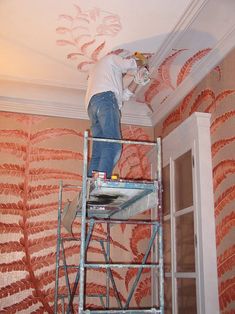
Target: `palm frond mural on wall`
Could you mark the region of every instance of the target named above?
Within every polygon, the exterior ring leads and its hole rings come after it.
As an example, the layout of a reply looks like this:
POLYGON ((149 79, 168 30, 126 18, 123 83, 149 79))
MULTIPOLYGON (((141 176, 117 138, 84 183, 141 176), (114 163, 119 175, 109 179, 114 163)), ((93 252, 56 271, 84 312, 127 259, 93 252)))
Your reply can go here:
POLYGON ((235 52, 234 51, 213 71, 195 88, 183 99, 176 109, 171 112, 162 122, 159 127, 161 131, 162 136, 165 136, 181 123, 187 117, 196 111, 211 113, 211 147, 213 170, 214 202, 214 210, 216 226, 217 261, 219 284, 219 297, 221 313, 233 313, 235 298, 234 291, 235 287, 234 266, 235 268, 234 247, 234 236, 235 216, 234 212, 235 190, 234 180, 235 170, 235 147, 234 124, 235 120, 234 103, 235 98, 234 71, 231 70, 231 64, 234 64, 235 52))
POLYGON ((57 218, 56 212, 58 187, 58 179, 77 181, 82 179, 77 166, 82 159, 82 152, 64 148, 66 139, 70 138, 77 142, 81 137, 81 133, 69 128, 52 127, 41 129, 40 125, 46 122, 47 118, 22 115, 1 113, 0 118, 5 121, 5 129, 0 130, 1 146, 1 162, 0 171, 1 181, 0 185, 1 197, 1 228, 2 232, 1 251, 1 260, 0 271, 3 276, 5 285, 1 289, 1 308, 4 313, 16 313, 23 310, 30 312, 34 309, 42 309, 52 314, 51 304, 53 297, 54 271, 57 218), (74 163, 74 169, 63 171, 62 163, 74 163))
MULTIPOLYGON (((191 52, 187 49, 182 49, 176 50, 163 60, 159 66, 151 72, 151 82, 143 88, 141 92, 137 97, 137 101, 145 103, 151 106, 156 102, 162 106, 164 106, 164 103, 167 99, 171 92, 176 90, 180 85, 190 74, 193 68, 208 55, 212 48, 206 48, 201 50, 200 50, 195 53, 191 52), (181 67, 175 65, 175 63, 180 56, 184 61, 181 67)), ((215 66, 214 70, 217 74, 220 81, 221 71, 219 66, 215 66)))
MULTIPOLYGON (((1 232, 0 251, 1 255, 0 270, 1 281, 0 292, 0 313, 17 313, 21 311, 25 313, 53 313, 54 290, 55 280, 55 260, 57 229, 58 192, 59 180, 69 184, 81 185, 83 154, 83 132, 88 126, 88 122, 68 119, 62 119, 1 112, 0 149, 1 154, 0 171, 0 222, 1 232)), ((139 260, 143 254, 142 250, 151 233, 147 230, 142 230, 140 237, 139 227, 135 228, 121 225, 112 231, 110 242, 112 247, 118 256, 125 255, 128 261, 139 260)), ((149 172, 149 166, 145 157, 146 149, 124 148, 123 155, 118 167, 121 175, 125 176, 127 174, 132 178, 146 176, 149 172), (123 160, 128 156, 129 160, 126 165, 123 160), (140 170, 137 170, 140 163, 140 170)), ((148 269, 146 270, 133 297, 133 306, 142 305, 149 301, 150 278, 148 269)), ((105 291, 105 270, 93 270, 87 275, 91 277, 86 288, 88 294, 101 293, 105 291)), ((124 303, 126 293, 134 279, 135 272, 127 270, 121 273, 114 270, 113 274, 121 292, 120 296, 124 303)), ((135 127, 125 127, 122 133, 129 139, 149 140, 149 136, 143 129, 135 127)), ((68 243, 65 249, 66 255, 71 263, 77 264, 80 246, 77 242, 68 243)), ((93 240, 87 252, 92 259, 102 259, 102 249, 93 240)), ((92 235, 92 240, 106 239, 106 228, 101 224, 97 224, 92 235)), ((69 199, 73 199, 77 192, 77 188, 67 187, 65 193, 63 204, 69 199)), ((80 237, 80 221, 76 221, 73 227, 74 237, 80 237)), ((86 305, 92 308, 100 306, 100 302, 89 297, 86 305)), ((73 282, 76 274, 75 270, 70 270, 69 274, 73 282)), ((115 300, 115 292, 110 288, 110 298, 115 300)), ((60 292, 66 291, 65 283, 60 286, 60 292)), ((63 229, 63 236, 70 236, 63 229)))

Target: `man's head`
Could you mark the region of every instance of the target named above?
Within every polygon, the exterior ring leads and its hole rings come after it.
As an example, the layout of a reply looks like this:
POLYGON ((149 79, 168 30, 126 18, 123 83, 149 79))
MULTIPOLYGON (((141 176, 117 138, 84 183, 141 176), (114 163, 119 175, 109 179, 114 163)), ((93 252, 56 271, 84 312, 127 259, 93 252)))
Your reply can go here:
POLYGON ((133 58, 134 57, 136 61, 138 66, 147 66, 148 62, 146 57, 141 53, 140 52, 136 52, 133 54, 133 58))

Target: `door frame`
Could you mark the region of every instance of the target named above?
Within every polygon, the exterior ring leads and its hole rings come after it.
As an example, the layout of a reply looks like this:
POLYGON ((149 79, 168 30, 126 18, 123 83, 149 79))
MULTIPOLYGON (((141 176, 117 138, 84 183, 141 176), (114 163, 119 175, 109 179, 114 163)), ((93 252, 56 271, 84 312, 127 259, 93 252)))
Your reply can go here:
MULTIPOLYGON (((173 161, 185 152, 191 149, 193 162, 193 188, 194 228, 196 245, 195 256, 196 288, 197 292, 197 314, 219 313, 218 288, 217 263, 215 231, 214 202, 212 172, 211 146, 210 129, 210 114, 207 113, 195 112, 183 122, 162 140, 163 162, 163 167, 170 163, 170 168, 173 161)), ((172 304, 173 314, 177 313, 176 301, 175 299, 177 291, 172 291, 172 300, 175 304, 172 304)), ((156 295, 156 285, 152 284, 152 296, 156 295)), ((174 259, 174 246, 172 247, 171 259, 174 259)), ((176 284, 171 286, 175 290, 176 284)), ((171 220, 171 228, 174 227, 171 220)), ((171 272, 174 270, 173 263, 171 272)), ((172 276, 172 281, 176 279, 172 276)), ((153 297, 153 302, 157 299, 153 297)), ((173 191, 171 191, 171 199, 173 191)))

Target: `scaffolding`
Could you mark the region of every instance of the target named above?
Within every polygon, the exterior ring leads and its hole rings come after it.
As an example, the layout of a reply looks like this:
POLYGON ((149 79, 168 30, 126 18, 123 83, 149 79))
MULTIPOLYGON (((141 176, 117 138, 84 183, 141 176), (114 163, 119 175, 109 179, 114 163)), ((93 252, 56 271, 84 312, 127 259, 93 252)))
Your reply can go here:
POLYGON ((69 187, 61 182, 59 190, 58 222, 57 235, 56 266, 56 272, 54 306, 54 313, 70 313, 89 314, 93 313, 97 314, 128 313, 132 314, 145 313, 159 313, 164 314, 164 285, 163 262, 163 241, 162 218, 162 180, 161 157, 161 139, 157 138, 156 142, 151 142, 124 140, 114 140, 88 137, 88 132, 84 132, 84 149, 83 170, 82 189, 80 196, 82 199, 81 206, 77 207, 76 217, 81 223, 80 237, 63 237, 61 230, 61 214, 63 211, 62 205, 63 191, 69 187), (157 163, 156 179, 152 180, 114 180, 102 178, 87 178, 88 152, 89 141, 112 142, 130 145, 143 145, 152 146, 156 154, 157 163), (118 224, 140 225, 148 225, 151 230, 151 236, 148 242, 146 250, 140 263, 113 262, 110 255, 110 233, 111 227, 118 224), (138 285, 141 275, 145 269, 151 269, 152 279, 156 283, 155 290, 156 295, 154 303, 150 307, 141 309, 130 307, 131 300, 138 285), (101 269, 105 270, 106 276, 106 291, 87 296, 86 291, 86 271, 89 269, 101 269), (113 269, 137 269, 136 274, 130 290, 125 301, 121 300, 116 282, 113 273, 113 269), (95 224, 106 224, 106 239, 94 239, 99 243, 104 260, 103 262, 91 262, 87 261, 87 252, 90 242, 94 241, 92 235, 95 224), (80 252, 77 265, 69 265, 67 261, 64 245, 66 241, 75 241, 80 242, 80 252), (96 309, 86 307, 86 297, 97 297, 100 301, 100 306, 96 309), (150 209, 155 211, 155 216, 148 219, 135 219, 136 216, 150 209), (110 301, 110 292, 111 286, 117 305, 113 306, 110 301), (69 272, 72 268, 76 274, 72 284, 70 283, 69 272), (60 283, 63 278, 66 288, 60 291, 60 283), (77 298, 77 307, 73 306, 77 298), (151 255, 151 262, 148 261, 151 255))

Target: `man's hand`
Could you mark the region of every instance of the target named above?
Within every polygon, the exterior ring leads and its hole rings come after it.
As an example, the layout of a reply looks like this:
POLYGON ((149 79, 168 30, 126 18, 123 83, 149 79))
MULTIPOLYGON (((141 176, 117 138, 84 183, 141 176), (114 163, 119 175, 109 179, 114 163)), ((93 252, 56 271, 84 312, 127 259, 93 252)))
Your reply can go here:
POLYGON ((150 74, 147 68, 145 67, 141 67, 137 72, 134 77, 134 82, 139 85, 144 86, 150 82, 150 74))

